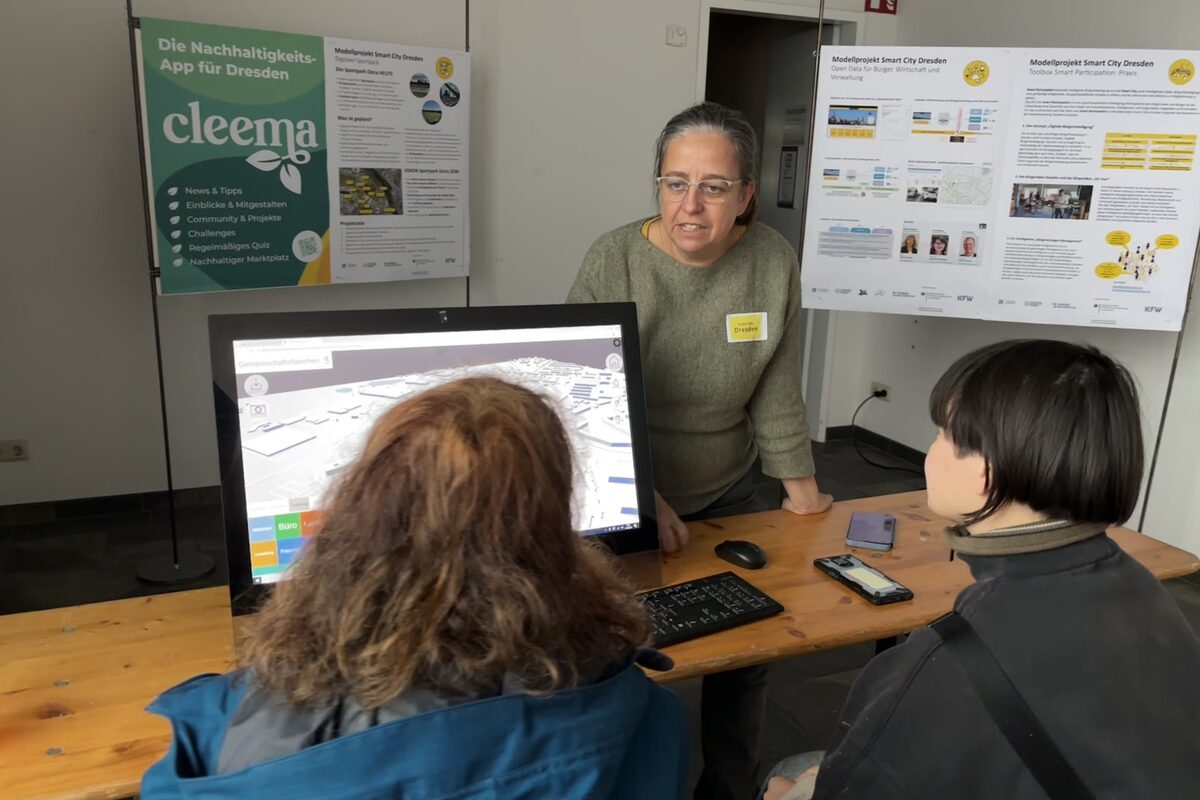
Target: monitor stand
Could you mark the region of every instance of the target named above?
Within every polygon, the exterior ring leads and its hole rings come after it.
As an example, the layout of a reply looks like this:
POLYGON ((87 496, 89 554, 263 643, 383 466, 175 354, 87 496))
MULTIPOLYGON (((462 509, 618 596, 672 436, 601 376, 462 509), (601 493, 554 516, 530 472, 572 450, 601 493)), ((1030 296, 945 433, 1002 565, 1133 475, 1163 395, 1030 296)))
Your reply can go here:
POLYGON ((619 568, 623 574, 633 585, 634 590, 639 592, 663 586, 662 559, 659 549, 650 550, 622 555, 617 558, 619 568))

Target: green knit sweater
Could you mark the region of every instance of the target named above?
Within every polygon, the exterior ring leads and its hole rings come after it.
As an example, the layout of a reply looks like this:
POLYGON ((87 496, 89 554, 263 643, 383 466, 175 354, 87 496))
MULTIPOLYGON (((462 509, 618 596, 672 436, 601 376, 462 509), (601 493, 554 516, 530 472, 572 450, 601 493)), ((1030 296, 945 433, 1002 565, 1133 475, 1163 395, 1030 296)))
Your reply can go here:
POLYGON ((808 477, 814 473, 806 415, 801 395, 800 306, 799 270, 795 251, 775 230, 754 222, 732 249, 714 264, 703 269, 684 266, 651 244, 642 233, 642 221, 606 233, 591 246, 568 297, 568 302, 636 302, 637 308, 655 487, 680 515, 702 510, 741 478, 760 455, 764 472, 778 478, 808 477), (766 314, 766 339, 730 342, 728 314, 766 314))

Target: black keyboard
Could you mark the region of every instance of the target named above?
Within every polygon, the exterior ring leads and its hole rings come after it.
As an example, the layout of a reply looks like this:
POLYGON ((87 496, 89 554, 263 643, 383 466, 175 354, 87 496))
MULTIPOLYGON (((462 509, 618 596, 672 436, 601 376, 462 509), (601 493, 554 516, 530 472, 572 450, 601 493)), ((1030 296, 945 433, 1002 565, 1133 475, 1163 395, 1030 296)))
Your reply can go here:
POLYGON ((782 605, 732 572, 726 572, 637 594, 648 614, 653 628, 655 646, 663 647, 759 620, 783 612, 782 605))

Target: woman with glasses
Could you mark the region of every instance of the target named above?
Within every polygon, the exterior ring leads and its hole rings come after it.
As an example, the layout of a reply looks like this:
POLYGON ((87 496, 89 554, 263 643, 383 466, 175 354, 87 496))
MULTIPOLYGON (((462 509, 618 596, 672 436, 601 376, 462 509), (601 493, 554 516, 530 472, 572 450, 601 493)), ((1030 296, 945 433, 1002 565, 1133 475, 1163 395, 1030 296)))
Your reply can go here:
MULTIPOLYGON (((774 230, 755 221, 758 148, 755 132, 742 114, 713 103, 700 103, 673 116, 656 140, 655 183, 659 214, 604 234, 589 250, 567 300, 571 302, 637 302, 659 529, 663 550, 673 551, 687 544, 686 521, 779 508, 802 514, 823 513, 833 501, 817 489, 801 387, 799 262, 794 248, 774 230)), ((703 699, 704 771, 696 796, 705 798, 754 796, 758 737, 765 686, 765 668, 754 667, 705 678, 703 699)))

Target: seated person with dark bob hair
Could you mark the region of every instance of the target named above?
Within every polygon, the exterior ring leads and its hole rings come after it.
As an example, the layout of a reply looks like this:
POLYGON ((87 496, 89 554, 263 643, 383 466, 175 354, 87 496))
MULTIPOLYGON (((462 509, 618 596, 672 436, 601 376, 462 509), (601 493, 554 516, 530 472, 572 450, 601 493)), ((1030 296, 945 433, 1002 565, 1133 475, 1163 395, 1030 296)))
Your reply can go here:
POLYGON ((686 721, 676 695, 652 683, 634 662, 649 631, 644 612, 606 554, 572 531, 572 453, 561 419, 546 399, 528 390, 493 378, 471 378, 441 385, 394 406, 377 421, 360 455, 335 487, 322 524, 264 606, 240 652, 243 670, 194 678, 162 694, 149 709, 170 719, 175 737, 167 756, 146 772, 141 797, 384 798, 675 798, 685 792, 688 752, 686 721))
POLYGON ((1105 533, 1130 517, 1137 504, 1143 469, 1143 438, 1136 387, 1127 370, 1094 348, 1054 341, 1013 341, 985 347, 958 360, 938 382, 929 401, 932 419, 939 431, 925 461, 929 506, 935 513, 960 523, 946 532, 947 542, 970 568, 975 581, 958 596, 951 614, 872 660, 853 685, 828 751, 805 772, 802 755, 781 764, 770 781, 767 798, 970 798, 974 800, 1195 797, 1200 780, 1200 641, 1164 587, 1105 533))

